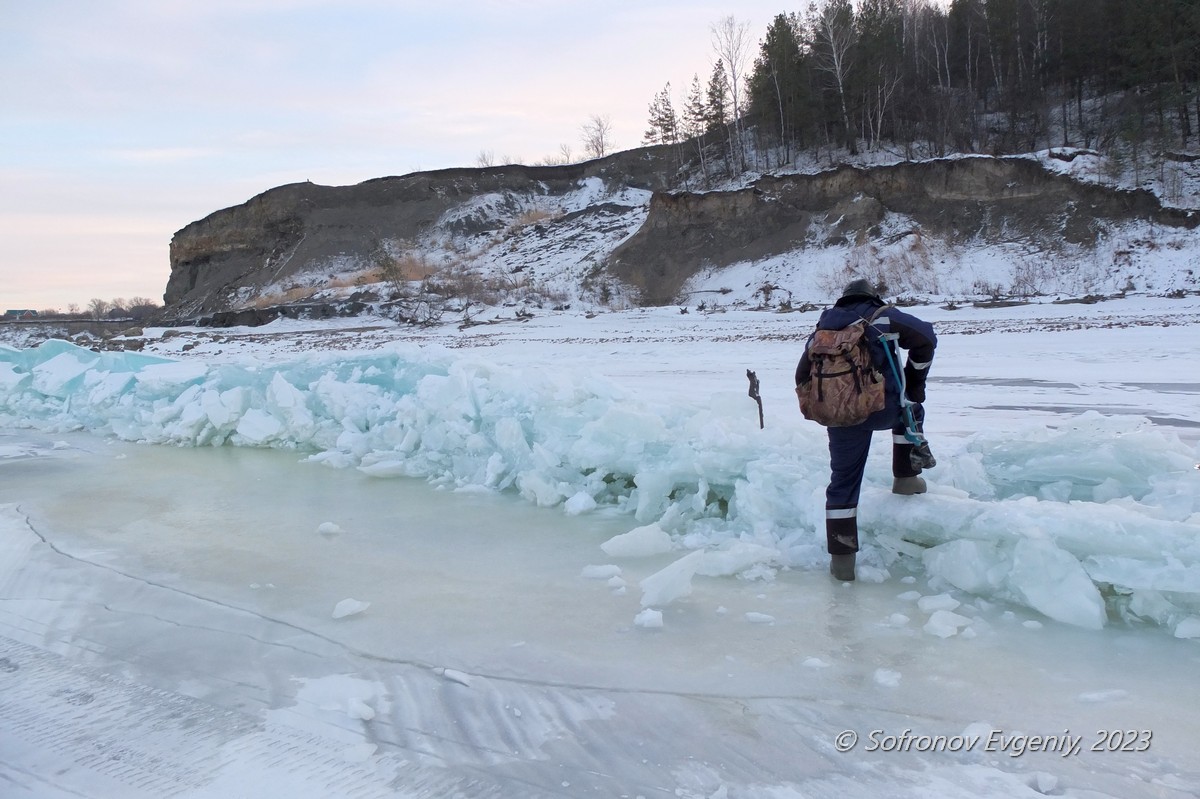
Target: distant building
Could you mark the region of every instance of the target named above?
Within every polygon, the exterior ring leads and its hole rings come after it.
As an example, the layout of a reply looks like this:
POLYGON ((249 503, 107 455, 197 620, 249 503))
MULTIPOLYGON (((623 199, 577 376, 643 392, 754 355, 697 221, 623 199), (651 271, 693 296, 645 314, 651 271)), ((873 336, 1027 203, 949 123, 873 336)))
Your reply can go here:
POLYGON ((37 311, 29 309, 10 309, 5 312, 3 319, 7 320, 22 319, 35 319, 38 315, 37 311))

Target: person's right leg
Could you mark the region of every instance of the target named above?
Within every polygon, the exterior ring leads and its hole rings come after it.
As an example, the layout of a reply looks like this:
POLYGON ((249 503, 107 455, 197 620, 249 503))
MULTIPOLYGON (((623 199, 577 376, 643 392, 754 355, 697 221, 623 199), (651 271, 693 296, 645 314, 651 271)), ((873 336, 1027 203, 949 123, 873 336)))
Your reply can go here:
POLYGON ((831 557, 831 573, 839 580, 854 580, 855 554, 859 548, 857 524, 857 506, 871 440, 871 429, 852 428, 828 428, 828 433, 831 469, 831 478, 826 493, 826 520, 827 550, 831 557))

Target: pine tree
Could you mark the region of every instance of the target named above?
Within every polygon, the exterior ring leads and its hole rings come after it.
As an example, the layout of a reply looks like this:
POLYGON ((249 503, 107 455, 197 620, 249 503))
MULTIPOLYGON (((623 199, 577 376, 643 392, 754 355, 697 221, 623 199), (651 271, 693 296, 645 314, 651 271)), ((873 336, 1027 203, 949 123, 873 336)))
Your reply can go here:
POLYGON ((705 127, 707 135, 711 135, 721 148, 726 167, 727 174, 733 176, 733 161, 729 146, 731 142, 729 131, 730 116, 728 103, 729 93, 728 82, 723 62, 719 58, 714 65, 706 91, 706 104, 705 127))
POLYGON ((678 119, 671 100, 670 82, 656 95, 649 107, 649 127, 644 136, 643 142, 650 145, 661 144, 677 144, 680 140, 678 119))
POLYGON ((695 142, 700 161, 702 172, 706 185, 709 180, 709 176, 705 145, 707 129, 708 109, 706 103, 704 90, 697 74, 694 74, 693 81, 685 102, 682 118, 682 131, 685 138, 695 142))
POLYGON ((750 112, 763 122, 762 128, 777 133, 784 150, 784 160, 790 160, 792 144, 801 141, 802 108, 806 101, 806 80, 803 71, 804 56, 801 52, 794 19, 780 13, 775 17, 760 46, 760 52, 749 81, 750 112))

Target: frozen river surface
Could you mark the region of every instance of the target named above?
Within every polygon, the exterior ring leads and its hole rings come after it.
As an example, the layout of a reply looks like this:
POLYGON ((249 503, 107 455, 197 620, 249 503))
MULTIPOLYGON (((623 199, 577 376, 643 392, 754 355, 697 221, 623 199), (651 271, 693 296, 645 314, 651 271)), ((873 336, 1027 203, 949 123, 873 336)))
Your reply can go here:
MULTIPOLYGON (((1197 789, 1198 716, 1189 711, 1198 661, 1195 644, 1150 631, 1087 631, 1023 623, 1025 614, 1001 618, 975 638, 941 640, 895 618, 899 595, 921 584, 839 585, 820 572, 789 572, 769 584, 731 580, 704 581, 660 630, 637 627, 638 595, 582 575, 585 565, 604 562, 598 545, 629 526, 625 519, 571 518, 494 496, 437 491, 417 481, 380 480, 296 463, 289 454, 240 449, 184 450, 105 442, 78 434, 50 441, 17 433, 45 456, 1 465, 5 494, 23 497, 2 512, 4 605, 0 606, 0 735, 6 796, 713 796, 725 786, 729 796, 1020 796, 1055 787, 1088 796, 1187 796, 1197 789), (1081 753, 997 751, 1002 735, 1082 736, 1081 753), (902 742, 910 736, 982 736, 971 752, 917 752, 923 741, 902 742), (1089 751, 1106 731, 1146 730, 1145 751, 1089 751), (846 729, 861 736, 854 752, 838 753, 836 735, 846 729), (348 598, 371 604, 359 613, 333 618, 336 606, 348 598)), ((631 584, 670 558, 624 570, 631 584)))
MULTIPOLYGON (((699 797, 767 799, 802 797, 1188 797, 1200 794, 1200 716, 1195 686, 1200 650, 1187 625, 1111 623, 1099 630, 1061 623, 1023 604, 955 589, 914 562, 894 558, 854 585, 834 583, 805 545, 793 543, 789 563, 722 576, 693 575, 687 589, 648 615, 641 581, 680 562, 680 549, 618 559, 600 546, 642 524, 626 508, 602 506, 577 514, 449 480, 444 490, 413 478, 375 479, 362 469, 325 467, 278 448, 146 446, 95 434, 0 427, 0 794, 9 799, 184 797, 699 797)), ((1002 356, 978 365, 975 353, 1007 350, 988 334, 943 338, 938 452, 966 458, 966 436, 1016 419, 1011 406, 1038 408, 1035 419, 1068 418, 1076 409, 1160 417, 1155 425, 1177 430, 1173 453, 1194 446, 1194 371, 1172 377, 1168 366, 1138 382, 1104 367, 1090 379, 1086 358, 1120 360, 1149 330, 1111 334, 1103 355, 1064 336, 1024 340, 1046 351, 1065 345, 1078 365, 1068 374, 1020 370, 1002 356), (1001 402, 989 380, 1009 380, 1001 402)), ((716 360, 711 342, 655 344, 613 337, 573 345, 552 332, 485 350, 492 363, 528 364, 563 346, 597 372, 660 400, 719 393, 752 365, 765 379, 768 426, 781 426, 791 342, 738 344, 716 360)), ((1054 479, 1036 503, 1088 523, 1142 508, 1109 479, 1114 505, 1069 500, 1070 480, 1054 479)), ((931 507, 962 515, 971 501, 1008 511, 1010 503, 934 487, 931 507)), ((864 499, 913 527, 934 524, 876 489, 864 499)), ((231 356, 210 341, 192 355, 214 362, 231 356)), ((1185 507, 1164 535, 1192 528, 1185 507)), ((1010 501, 1018 523, 1032 499, 1010 501)), ((1099 458, 1106 433, 1088 429, 1099 458)))

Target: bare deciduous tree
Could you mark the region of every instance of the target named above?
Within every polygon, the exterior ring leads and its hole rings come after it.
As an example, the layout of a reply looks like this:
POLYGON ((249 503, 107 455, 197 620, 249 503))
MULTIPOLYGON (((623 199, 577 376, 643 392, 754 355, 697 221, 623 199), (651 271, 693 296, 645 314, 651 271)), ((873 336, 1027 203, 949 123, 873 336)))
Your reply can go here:
POLYGON ((854 9, 848 0, 826 0, 823 6, 813 5, 810 10, 813 41, 813 54, 817 68, 830 75, 838 96, 846 147, 852 156, 858 153, 855 129, 851 124, 847 101, 847 93, 853 65, 852 51, 857 39, 854 23, 854 9))
POLYGON ((582 136, 585 152, 590 158, 601 158, 608 154, 611 144, 611 119, 606 115, 593 114, 582 127, 582 136))
POLYGON ((126 309, 129 316, 137 321, 143 321, 153 317, 157 313, 162 310, 160 305, 151 298, 135 296, 129 299, 126 309))
POLYGON ((547 156, 540 162, 540 165, 549 166, 565 165, 574 163, 574 158, 570 144, 561 144, 558 153, 547 156))
POLYGON ((735 133, 734 153, 738 169, 745 169, 745 160, 743 151, 741 85, 746 62, 751 50, 751 41, 748 34, 749 23, 743 22, 739 23, 733 16, 728 16, 712 26, 713 45, 715 53, 724 65, 727 75, 735 133))
POLYGON ((110 308, 109 302, 98 298, 92 298, 87 305, 87 311, 91 318, 95 320, 101 320, 110 308))

